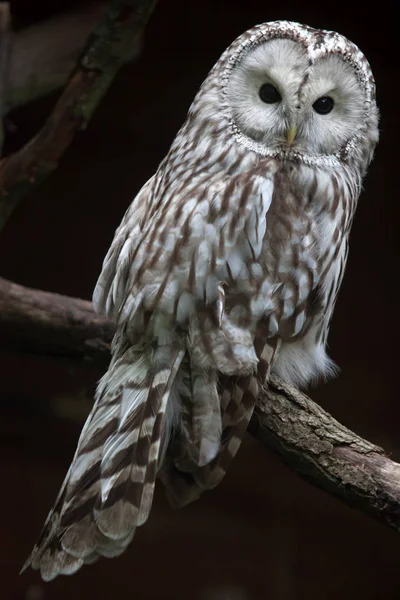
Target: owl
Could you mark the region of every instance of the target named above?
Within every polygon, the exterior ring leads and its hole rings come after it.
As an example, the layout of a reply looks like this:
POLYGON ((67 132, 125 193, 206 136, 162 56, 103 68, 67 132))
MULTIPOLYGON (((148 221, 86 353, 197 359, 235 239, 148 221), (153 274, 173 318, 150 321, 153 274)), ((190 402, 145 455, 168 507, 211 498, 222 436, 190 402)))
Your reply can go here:
POLYGON ((330 321, 346 264, 349 234, 363 179, 378 139, 378 117, 373 76, 368 63, 358 47, 337 33, 281 20, 255 26, 236 39, 218 60, 201 87, 166 157, 132 202, 116 232, 94 292, 94 308, 117 323, 110 366, 98 385, 94 406, 84 426, 73 461, 38 542, 26 564, 41 570, 42 578, 49 581, 59 574, 70 574, 101 556, 114 557, 123 552, 150 513, 156 478, 160 478, 173 505, 183 506, 220 481, 239 447, 262 386, 272 373, 300 387, 335 370, 325 351, 330 321))

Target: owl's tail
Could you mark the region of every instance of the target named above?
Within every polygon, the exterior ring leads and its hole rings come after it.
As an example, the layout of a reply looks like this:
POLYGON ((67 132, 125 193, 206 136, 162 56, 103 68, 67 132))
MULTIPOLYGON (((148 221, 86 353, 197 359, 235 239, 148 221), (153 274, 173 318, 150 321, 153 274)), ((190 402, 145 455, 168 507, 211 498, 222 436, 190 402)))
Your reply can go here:
MULTIPOLYGON (((200 463, 190 451, 191 439, 187 436, 184 444, 172 444, 160 474, 162 480, 166 488, 167 495, 172 505, 179 507, 183 506, 197 499, 203 491, 214 488, 223 478, 227 471, 241 444, 251 418, 263 384, 267 382, 271 366, 279 351, 280 343, 278 339, 271 339, 266 342, 268 334, 268 319, 259 321, 254 340, 254 347, 258 360, 256 373, 236 376, 231 376, 220 374, 218 378, 219 400, 221 415, 220 421, 222 430, 220 446, 211 461, 200 463)), ((192 404, 186 402, 189 407, 186 412, 194 414, 194 408, 190 408, 192 404)))
MULTIPOLYGON (((181 507, 197 499, 206 490, 214 488, 224 477, 240 446, 252 415, 259 392, 259 383, 255 375, 229 377, 220 375, 219 385, 223 390, 220 396, 220 411, 219 421, 222 432, 218 438, 220 442, 212 460, 206 463, 195 459, 189 447, 195 447, 190 438, 183 441, 173 443, 169 449, 160 473, 160 477, 165 486, 167 495, 171 504, 176 507, 181 507)), ((209 420, 213 419, 210 413, 209 420)), ((186 408, 187 414, 190 409, 186 408)), ((211 405, 209 409, 211 414, 211 405)))
POLYGON ((185 352, 180 343, 128 349, 121 356, 114 358, 108 371, 99 383, 95 404, 82 431, 74 458, 54 506, 47 519, 39 540, 23 569, 30 565, 35 569, 40 569, 43 579, 48 581, 60 574, 72 574, 85 563, 93 562, 100 556, 112 557, 121 554, 133 538, 136 527, 142 525, 148 517, 152 503, 156 476, 170 435, 171 421, 167 404, 176 375, 185 352))

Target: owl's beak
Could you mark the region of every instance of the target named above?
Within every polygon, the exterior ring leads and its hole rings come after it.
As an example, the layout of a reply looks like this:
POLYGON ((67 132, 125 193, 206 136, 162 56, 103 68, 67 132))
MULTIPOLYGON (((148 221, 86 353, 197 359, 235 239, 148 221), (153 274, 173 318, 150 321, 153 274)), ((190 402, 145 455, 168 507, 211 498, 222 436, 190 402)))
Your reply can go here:
POLYGON ((287 141, 289 145, 293 145, 292 144, 296 136, 297 130, 295 125, 291 125, 287 133, 287 141))

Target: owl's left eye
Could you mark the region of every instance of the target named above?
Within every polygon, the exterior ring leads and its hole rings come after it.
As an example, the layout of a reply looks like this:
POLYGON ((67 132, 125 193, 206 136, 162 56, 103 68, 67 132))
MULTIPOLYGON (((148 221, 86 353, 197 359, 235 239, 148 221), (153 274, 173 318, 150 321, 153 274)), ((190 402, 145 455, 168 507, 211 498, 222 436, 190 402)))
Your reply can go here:
POLYGON ((269 83, 265 83, 260 87, 259 92, 259 96, 262 101, 269 104, 273 104, 278 102, 282 99, 280 94, 276 87, 269 83))
POLYGON ((318 99, 314 102, 313 107, 315 111, 319 114, 323 115, 327 114, 331 112, 334 106, 334 101, 331 97, 327 96, 318 99))

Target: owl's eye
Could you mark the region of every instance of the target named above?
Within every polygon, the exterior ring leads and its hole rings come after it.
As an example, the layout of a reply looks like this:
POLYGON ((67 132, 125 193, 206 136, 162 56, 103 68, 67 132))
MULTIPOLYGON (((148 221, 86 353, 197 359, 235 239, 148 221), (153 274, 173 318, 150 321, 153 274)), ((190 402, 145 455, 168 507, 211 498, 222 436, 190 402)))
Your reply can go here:
POLYGON ((334 101, 331 97, 327 96, 326 97, 322 97, 316 100, 313 105, 314 110, 319 114, 324 115, 325 115, 331 112, 334 106, 334 101))
POLYGON ((280 94, 276 87, 269 83, 265 83, 260 87, 259 92, 259 96, 262 101, 269 104, 273 104, 278 102, 282 99, 280 94))

